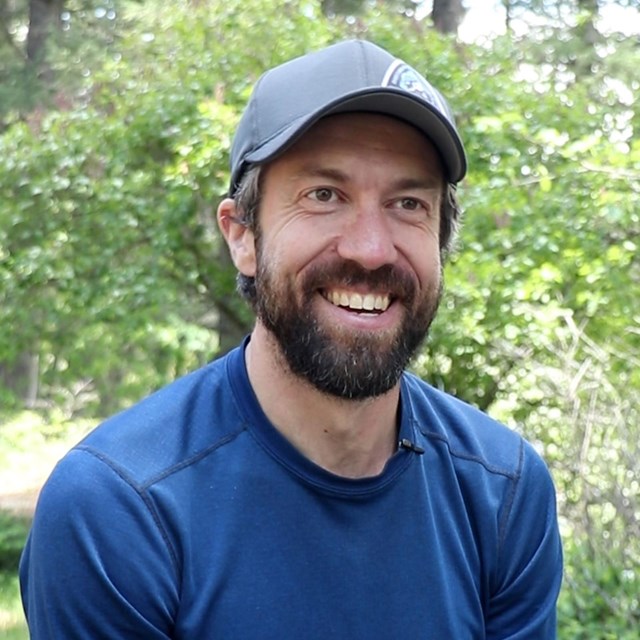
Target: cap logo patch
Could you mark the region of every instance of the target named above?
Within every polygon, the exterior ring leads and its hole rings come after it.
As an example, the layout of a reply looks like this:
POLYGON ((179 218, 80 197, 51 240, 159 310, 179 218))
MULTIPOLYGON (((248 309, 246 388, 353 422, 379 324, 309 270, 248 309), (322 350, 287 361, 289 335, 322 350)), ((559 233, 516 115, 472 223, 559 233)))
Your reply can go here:
POLYGON ((382 81, 381 86, 386 87, 394 87, 417 96, 434 106, 442 113, 446 114, 448 110, 443 100, 439 95, 417 71, 400 59, 396 59, 387 70, 382 81))

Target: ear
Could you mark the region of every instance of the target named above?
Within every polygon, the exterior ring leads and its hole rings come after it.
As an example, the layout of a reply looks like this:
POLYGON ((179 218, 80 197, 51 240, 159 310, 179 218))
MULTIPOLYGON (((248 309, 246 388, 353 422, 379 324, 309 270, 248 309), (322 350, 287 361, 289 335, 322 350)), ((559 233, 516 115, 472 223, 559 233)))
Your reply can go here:
POLYGON ((220 203, 217 213, 218 226, 228 246, 234 264, 240 273, 250 277, 255 276, 256 270, 256 260, 255 239, 253 231, 240 221, 237 215, 236 203, 232 198, 226 198, 220 203))

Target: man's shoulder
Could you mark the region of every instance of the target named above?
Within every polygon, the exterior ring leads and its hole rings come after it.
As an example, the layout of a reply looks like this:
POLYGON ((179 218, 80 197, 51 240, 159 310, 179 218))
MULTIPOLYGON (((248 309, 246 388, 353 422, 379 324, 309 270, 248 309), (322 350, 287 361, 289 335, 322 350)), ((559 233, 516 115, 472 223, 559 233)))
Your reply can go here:
POLYGON ((435 388, 413 375, 407 373, 404 377, 405 388, 415 429, 429 442, 442 444, 459 464, 480 464, 487 472, 515 478, 521 473, 524 455, 538 456, 532 446, 517 432, 494 419, 479 409, 445 392, 435 388))
POLYGON ((187 464, 226 442, 244 428, 229 384, 227 372, 228 361, 224 357, 176 380, 102 423, 77 445, 74 449, 89 453, 115 467, 119 468, 137 482, 142 484, 187 464))

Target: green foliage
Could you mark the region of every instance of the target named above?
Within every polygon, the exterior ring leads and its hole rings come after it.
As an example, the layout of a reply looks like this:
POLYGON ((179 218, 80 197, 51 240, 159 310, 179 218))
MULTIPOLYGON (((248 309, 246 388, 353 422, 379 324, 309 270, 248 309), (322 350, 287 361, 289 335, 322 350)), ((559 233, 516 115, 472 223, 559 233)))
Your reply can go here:
POLYGON ((250 314, 232 294, 235 276, 229 267, 220 269, 223 253, 215 226, 215 206, 226 190, 229 140, 247 91, 264 68, 325 42, 321 29, 310 29, 309 19, 318 9, 309 4, 303 15, 293 3, 284 3, 279 30, 273 30, 268 2, 262 11, 255 3, 227 2, 198 8, 187 2, 166 9, 131 6, 125 17, 135 28, 125 30, 98 65, 83 70, 84 82, 76 82, 63 110, 36 111, 24 122, 17 122, 0 138, 0 152, 6 160, 0 167, 0 295, 9 302, 0 309, 0 323, 21 329, 0 337, 0 361, 12 363, 25 349, 42 354, 44 390, 89 383, 100 397, 99 409, 106 412, 213 356, 218 340, 212 332, 221 314, 241 334, 250 327, 250 314), (168 361, 180 361, 179 366, 166 367, 168 361), (272 46, 281 37, 282 46, 272 46))
POLYGON ((29 524, 27 520, 15 517, 0 511, 0 572, 17 570, 19 559, 27 536, 29 524))
MULTIPOLYGON (((440 319, 443 333, 453 338, 440 344, 440 328, 435 348, 436 361, 443 363, 448 388, 487 409, 514 368, 519 369, 523 357, 537 359, 537 353, 546 354, 564 317, 589 325, 589 335, 599 339, 611 332, 613 322, 621 335, 624 322, 633 317, 633 298, 639 279, 635 238, 640 230, 640 221, 633 203, 638 191, 640 175, 631 140, 617 143, 630 135, 623 123, 617 127, 606 117, 610 106, 593 102, 580 85, 568 86, 562 94, 551 91, 549 79, 532 76, 535 82, 524 82, 518 77, 526 70, 518 60, 519 55, 507 41, 495 43, 498 59, 482 54, 471 58, 466 72, 483 79, 482 86, 468 86, 463 104, 465 133, 472 170, 461 195, 468 210, 460 249, 449 270, 450 298, 440 319), (491 107, 495 95, 501 96, 498 113, 491 107), (585 125, 584 112, 593 114, 585 125)), ((630 336, 621 336, 624 344, 630 336)))
POLYGON ((344 37, 367 37, 414 63, 452 102, 468 152, 470 172, 459 192, 467 213, 459 248, 446 267, 446 295, 427 347, 414 364, 418 374, 520 429, 545 454, 556 480, 567 551, 567 577, 560 605, 561 638, 630 638, 637 625, 640 497, 637 423, 640 416, 640 318, 637 307, 640 284, 640 157, 637 71, 640 53, 636 43, 615 36, 589 50, 565 24, 546 25, 518 39, 502 37, 481 48, 442 37, 398 7, 411 3, 359 2, 357 16, 332 15, 329 4, 314 0, 183 1, 166 4, 152 2, 115 4, 112 19, 75 4, 70 27, 51 42, 49 61, 55 80, 45 102, 26 75, 18 91, 15 57, 0 69, 0 95, 6 129, 0 136, 0 326, 0 363, 9 368, 25 352, 40 354, 41 398, 67 416, 105 414, 209 359, 251 326, 251 316, 234 294, 234 276, 216 229, 214 210, 227 189, 230 136, 253 83, 270 66, 344 37), (575 65, 588 53, 588 75, 575 65))
POLYGON ((618 553, 603 554, 598 551, 598 542, 583 539, 568 538, 565 543, 565 560, 566 564, 565 587, 558 602, 559 637, 574 640, 632 640, 636 638, 640 622, 640 603, 638 597, 640 590, 640 576, 636 567, 627 565, 622 554, 618 553))
POLYGON ((29 635, 24 616, 20 599, 19 587, 17 575, 13 572, 8 572, 0 571, 0 637, 6 640, 29 640, 29 635))

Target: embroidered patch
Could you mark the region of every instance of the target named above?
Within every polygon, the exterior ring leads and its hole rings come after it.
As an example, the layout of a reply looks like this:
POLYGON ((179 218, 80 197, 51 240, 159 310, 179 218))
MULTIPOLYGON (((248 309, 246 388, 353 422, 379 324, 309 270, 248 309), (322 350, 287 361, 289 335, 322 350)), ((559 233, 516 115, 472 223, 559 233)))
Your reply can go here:
POLYGON ((446 104, 440 95, 417 71, 401 60, 397 59, 390 66, 386 72, 381 84, 381 86, 390 87, 395 87, 420 97, 444 114, 448 114, 448 109, 446 104))

